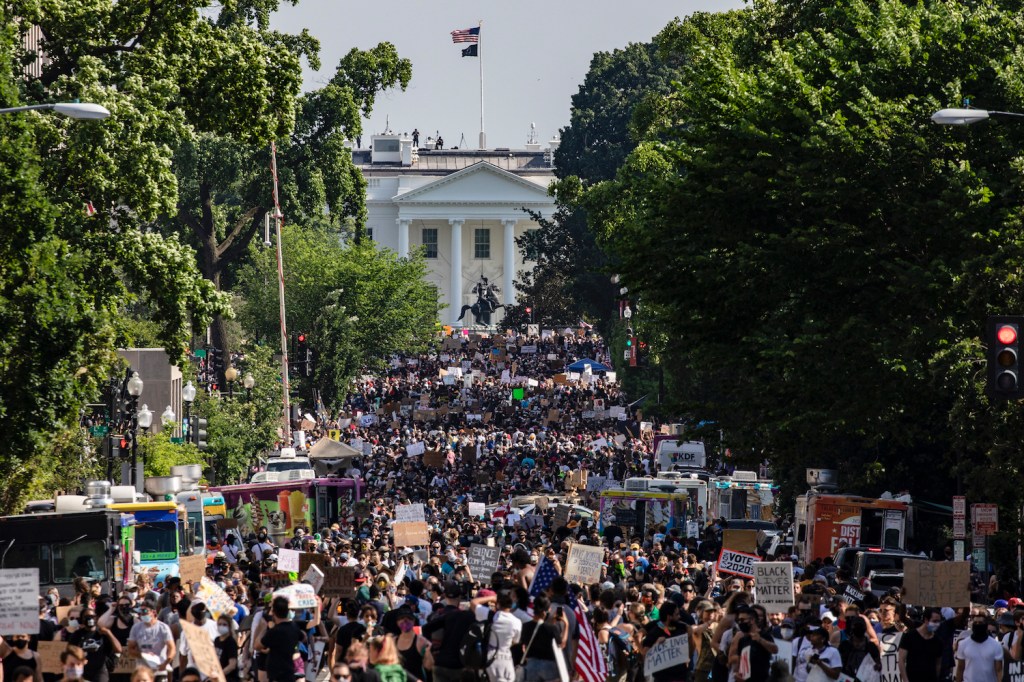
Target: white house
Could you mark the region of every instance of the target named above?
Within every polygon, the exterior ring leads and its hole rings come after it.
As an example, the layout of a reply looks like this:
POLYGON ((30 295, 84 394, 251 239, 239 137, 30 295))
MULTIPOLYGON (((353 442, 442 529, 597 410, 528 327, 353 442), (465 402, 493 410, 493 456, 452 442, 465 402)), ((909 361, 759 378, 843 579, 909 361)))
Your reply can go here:
POLYGON ((546 190, 553 179, 552 154, 558 143, 554 140, 546 151, 533 142, 523 150, 497 149, 490 150, 414 149, 412 139, 402 135, 386 134, 372 136, 370 149, 353 150, 353 159, 367 180, 368 235, 382 248, 389 248, 406 257, 412 249, 422 247, 430 267, 429 281, 437 288, 439 300, 449 306, 442 314, 443 321, 459 327, 474 324, 470 312, 460 323, 457 319, 464 305, 471 305, 478 299, 472 288, 483 276, 500 287, 499 299, 505 304, 515 303, 513 279, 524 263, 515 238, 538 225, 523 209, 531 209, 546 218, 553 214, 556 206, 546 190))

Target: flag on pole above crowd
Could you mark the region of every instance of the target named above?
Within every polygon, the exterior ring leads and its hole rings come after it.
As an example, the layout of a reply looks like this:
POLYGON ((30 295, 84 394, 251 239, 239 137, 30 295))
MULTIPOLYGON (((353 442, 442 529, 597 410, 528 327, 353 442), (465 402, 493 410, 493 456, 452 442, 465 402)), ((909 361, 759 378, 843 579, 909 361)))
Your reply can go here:
POLYGON ((473 44, 461 50, 462 57, 478 57, 478 44, 473 44))
POLYGON ((467 29, 459 29, 451 32, 453 43, 479 43, 480 26, 467 29))

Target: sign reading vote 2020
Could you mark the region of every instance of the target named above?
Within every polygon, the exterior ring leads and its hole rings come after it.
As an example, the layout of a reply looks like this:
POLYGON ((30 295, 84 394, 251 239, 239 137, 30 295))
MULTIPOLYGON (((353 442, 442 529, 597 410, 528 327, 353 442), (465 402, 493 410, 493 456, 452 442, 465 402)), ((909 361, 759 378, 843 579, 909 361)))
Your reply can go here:
POLYGON ((759 557, 755 555, 726 548, 722 548, 717 567, 719 573, 728 573, 751 579, 755 578, 754 568, 754 564, 758 561, 759 557))

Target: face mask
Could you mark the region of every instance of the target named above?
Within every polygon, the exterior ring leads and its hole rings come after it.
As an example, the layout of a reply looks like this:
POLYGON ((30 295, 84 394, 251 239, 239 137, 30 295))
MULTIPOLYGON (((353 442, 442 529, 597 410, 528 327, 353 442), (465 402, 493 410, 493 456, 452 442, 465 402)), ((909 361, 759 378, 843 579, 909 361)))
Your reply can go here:
POLYGON ((69 619, 67 628, 69 632, 73 632, 79 630, 79 621, 76 619, 69 619))
POLYGON ((405 632, 409 632, 413 630, 413 623, 406 621, 404 621, 399 624, 400 631, 405 632))
POLYGON ((793 634, 794 630, 791 628, 786 627, 784 628, 780 628, 780 633, 782 638, 787 641, 792 639, 793 634))
POLYGON ((96 622, 95 618, 88 618, 85 622, 85 624, 87 628, 91 628, 95 627, 96 623, 96 622))
POLYGON ((12 647, 19 649, 23 649, 28 646, 29 643, 28 640, 16 640, 12 642, 12 647))
POLYGON ((988 627, 986 623, 972 623, 972 632, 971 636, 974 641, 979 642, 985 641, 988 637, 988 627))
POLYGON ((226 625, 219 625, 218 627, 218 631, 221 636, 225 636, 229 634, 230 632, 230 627, 226 625))
POLYGON ((290 610, 288 613, 288 618, 289 620, 293 620, 295 617, 295 612, 294 610, 290 610))
POLYGON ((257 538, 261 541, 266 541, 268 536, 265 534, 260 534, 257 538))
POLYGON ((141 618, 142 622, 148 624, 152 622, 153 618, 154 617, 150 614, 145 614, 141 616, 141 618))
POLYGON ((69 666, 64 668, 64 673, 66 678, 73 679, 81 679, 84 673, 84 666, 69 666))
POLYGON ((748 622, 742 622, 737 625, 742 633, 748 633, 752 631, 752 623, 748 622))
POLYGON ((928 632, 933 633, 937 631, 942 623, 926 622, 926 628, 928 632))

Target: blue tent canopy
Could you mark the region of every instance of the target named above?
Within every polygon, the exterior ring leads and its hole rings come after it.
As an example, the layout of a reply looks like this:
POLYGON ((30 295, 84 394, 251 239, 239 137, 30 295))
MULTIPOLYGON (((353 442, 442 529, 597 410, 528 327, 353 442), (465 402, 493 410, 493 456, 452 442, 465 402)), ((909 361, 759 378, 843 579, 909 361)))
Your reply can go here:
POLYGON ((591 359, 581 359, 565 367, 568 371, 577 372, 583 372, 585 369, 585 365, 591 365, 591 372, 606 372, 611 371, 611 368, 603 364, 591 359))

